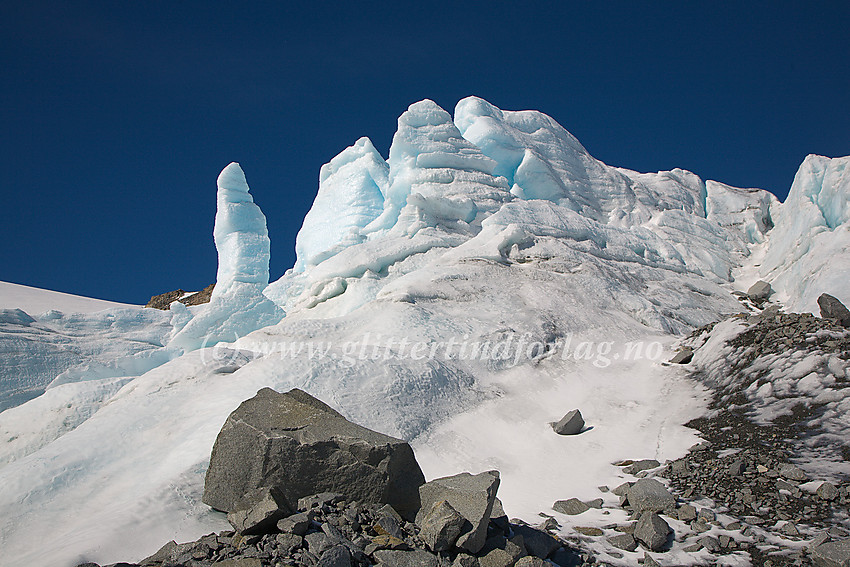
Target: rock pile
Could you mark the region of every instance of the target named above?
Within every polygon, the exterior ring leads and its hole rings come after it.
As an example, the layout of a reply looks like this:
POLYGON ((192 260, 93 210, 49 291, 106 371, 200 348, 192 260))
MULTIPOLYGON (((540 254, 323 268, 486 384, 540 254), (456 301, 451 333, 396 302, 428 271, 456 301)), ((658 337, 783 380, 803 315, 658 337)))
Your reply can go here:
POLYGON ((204 304, 209 303, 215 284, 211 284, 199 292, 189 294, 181 289, 176 290, 153 296, 145 306, 147 308, 153 308, 163 310, 169 310, 172 302, 177 301, 188 306, 204 304))

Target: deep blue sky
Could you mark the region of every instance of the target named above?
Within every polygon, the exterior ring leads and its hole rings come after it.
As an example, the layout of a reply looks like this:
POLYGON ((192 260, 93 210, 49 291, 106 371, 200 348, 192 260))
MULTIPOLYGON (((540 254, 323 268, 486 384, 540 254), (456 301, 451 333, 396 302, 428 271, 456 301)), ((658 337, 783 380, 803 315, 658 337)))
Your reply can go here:
POLYGON ((212 237, 216 176, 230 160, 242 163, 255 199, 267 216, 272 245, 272 278, 278 278, 294 261, 294 238, 317 190, 319 166, 364 134, 386 155, 399 114, 417 100, 430 97, 451 112, 458 99, 475 93, 504 109, 538 109, 554 117, 604 162, 647 172, 678 167, 737 186, 762 187, 784 197, 805 154, 850 155, 850 2, 813 3, 644 3, 630 2, 522 3, 512 7, 494 3, 314 3, 134 2, 3 2, 0 11, 0 108, 2 172, 0 280, 132 303, 144 303, 151 295, 173 289, 199 289, 215 279, 216 255, 212 237))

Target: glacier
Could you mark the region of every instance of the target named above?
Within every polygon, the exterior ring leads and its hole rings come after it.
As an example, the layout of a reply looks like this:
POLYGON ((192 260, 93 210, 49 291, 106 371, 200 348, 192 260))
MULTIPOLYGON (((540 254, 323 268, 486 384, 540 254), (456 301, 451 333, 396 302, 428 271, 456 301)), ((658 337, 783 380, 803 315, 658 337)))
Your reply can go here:
MULTIPOLYGON (((785 204, 764 190, 736 188, 678 169, 647 174, 609 166, 594 158, 563 126, 539 111, 504 111, 475 96, 459 101, 452 115, 429 99, 412 104, 401 116, 386 161, 367 138, 359 139, 320 169, 318 194, 296 238, 296 264, 279 279, 269 283, 269 243, 266 222, 237 163, 226 166, 218 180, 214 241, 220 255, 216 289, 208 306, 179 306, 142 326, 156 331, 156 360, 131 372, 76 368, 41 396, 0 413, 0 457, 0 565, 69 565, 143 558, 169 539, 188 540, 228 526, 223 516, 200 503, 209 452, 223 421, 237 405, 263 387, 304 389, 362 425, 410 440, 427 477, 496 468, 502 471, 501 497, 510 515, 531 518, 562 496, 565 478, 574 497, 592 498, 599 484, 620 484, 612 461, 637 455, 676 458, 697 440, 682 423, 706 410, 707 392, 675 368, 662 365, 677 337, 745 308, 730 292, 745 290, 756 278, 768 279, 787 308, 816 309, 811 300, 824 290, 850 303, 848 229, 846 158, 808 157, 799 170, 785 204), (578 406, 594 429, 572 440, 546 434, 547 422, 578 406), (51 526, 51 539, 34 544, 44 526, 51 526)), ((25 327, 47 323, 11 316, 0 328, 0 346, 25 327)), ((105 312, 74 317, 95 322, 105 312)))

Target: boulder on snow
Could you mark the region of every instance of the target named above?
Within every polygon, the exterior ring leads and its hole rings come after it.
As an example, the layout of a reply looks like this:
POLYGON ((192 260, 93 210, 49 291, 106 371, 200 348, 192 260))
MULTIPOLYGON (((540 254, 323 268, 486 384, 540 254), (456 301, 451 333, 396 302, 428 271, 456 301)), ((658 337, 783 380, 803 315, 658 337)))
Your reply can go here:
POLYGON ((832 319, 837 320, 843 327, 850 327, 850 310, 838 299, 828 294, 824 293, 819 296, 817 301, 820 309, 821 317, 825 319, 832 319))
POLYGON ((574 435, 580 433, 584 427, 585 423, 579 410, 575 409, 567 413, 560 421, 551 423, 555 432, 561 435, 574 435))
POLYGON ((345 494, 348 498, 366 503, 387 503, 400 512, 412 516, 419 507, 419 488, 424 482, 424 476, 408 443, 354 424, 317 399, 298 389, 282 394, 265 387, 257 395, 241 404, 227 419, 215 442, 206 476, 203 502, 219 510, 232 513, 245 495, 259 488, 276 488, 290 506, 303 497, 329 491, 345 494))
POLYGON ((693 358, 694 350, 690 347, 682 347, 676 354, 668 363, 675 364, 686 364, 690 363, 693 358))
POLYGON ((435 479, 418 487, 422 507, 416 518, 416 524, 422 527, 425 523, 426 517, 437 503, 444 500, 467 521, 455 545, 474 554, 481 550, 486 540, 487 530, 500 480, 498 471, 493 470, 474 475, 466 472, 451 476, 435 479))
POLYGON ((674 509, 676 504, 676 499, 666 488, 663 484, 656 480, 651 478, 642 478, 629 487, 627 493, 628 503, 637 512, 642 512, 646 511, 657 512, 674 509))
POLYGON ((636 539, 645 544, 651 551, 659 551, 666 545, 670 531, 670 526, 661 518, 656 514, 652 512, 647 512, 642 515, 638 521, 633 534, 636 539))
POLYGON ((770 296, 773 291, 769 283, 759 280, 750 287, 747 292, 747 296, 754 301, 764 301, 770 296))

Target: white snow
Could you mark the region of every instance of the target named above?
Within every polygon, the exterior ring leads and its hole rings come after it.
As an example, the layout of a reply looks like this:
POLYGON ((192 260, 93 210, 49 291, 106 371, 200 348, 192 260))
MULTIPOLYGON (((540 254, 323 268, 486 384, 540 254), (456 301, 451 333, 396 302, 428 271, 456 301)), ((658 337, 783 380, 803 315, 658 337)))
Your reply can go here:
MULTIPOLYGON (((170 539, 187 540, 227 526, 224 517, 200 503, 205 470, 214 438, 229 413, 261 387, 305 389, 362 425, 411 440, 427 477, 496 468, 502 472, 500 495, 509 514, 533 521, 557 499, 605 497, 595 487, 624 481, 614 461, 629 458, 675 458, 696 440, 682 424, 705 410, 708 393, 673 366, 662 366, 675 336, 744 309, 730 293, 763 270, 789 302, 794 291, 828 285, 838 298, 848 299, 848 282, 835 276, 848 263, 846 186, 840 161, 811 160, 789 202, 783 205, 763 191, 707 182, 682 169, 647 174, 611 167, 596 159, 556 121, 537 111, 503 111, 476 97, 460 100, 453 117, 429 99, 414 104, 402 115, 386 162, 364 137, 321 168, 318 194, 297 238, 297 264, 276 282, 268 283, 269 245, 265 221, 237 164, 230 164, 219 177, 215 240, 220 255, 217 283, 211 304, 187 308, 181 304, 119 335, 153 333, 148 356, 70 370, 41 397, 0 414, 0 511, 0 565, 72 565, 85 559, 103 563, 144 558, 170 539), (578 406, 591 428, 577 437, 557 437, 548 424, 578 406), (815 199, 820 215, 793 213, 815 199), (51 539, 41 538, 45 524, 51 526, 51 539), (834 255, 825 267, 824 250, 834 255)), ((762 361, 783 368, 764 400, 784 390, 836 404, 825 428, 833 435, 845 428, 846 400, 835 398, 828 376, 847 368, 826 355, 818 359, 762 361)), ((745 322, 719 324, 695 361, 710 373, 731 352, 723 341, 738 334, 745 322)), ((32 333, 48 323, 8 312, 0 333, 32 333)), ((616 520, 617 512, 558 518, 569 525, 604 525, 616 520)), ((87 335, 100 348, 114 338, 98 334, 96 317, 87 335)), ((604 558, 613 564, 630 564, 637 555, 604 558)))
POLYGON ((56 310, 68 313, 90 313, 116 307, 124 308, 137 307, 132 305, 96 299, 12 283, 0 281, 0 309, 20 309, 30 314, 35 315, 51 310, 56 310))

